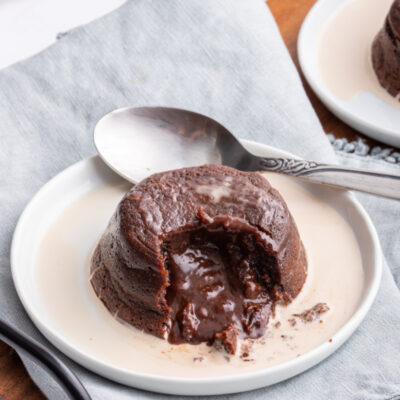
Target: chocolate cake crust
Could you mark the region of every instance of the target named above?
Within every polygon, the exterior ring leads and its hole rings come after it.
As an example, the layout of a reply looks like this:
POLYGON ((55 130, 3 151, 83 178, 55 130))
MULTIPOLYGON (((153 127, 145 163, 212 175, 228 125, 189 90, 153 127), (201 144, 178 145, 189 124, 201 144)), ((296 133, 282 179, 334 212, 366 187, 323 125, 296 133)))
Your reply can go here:
POLYGON ((380 30, 375 39, 372 46, 372 64, 377 77, 382 87, 385 88, 388 93, 395 97, 400 94, 400 0, 395 0, 385 21, 383 28, 380 30))
POLYGON ((247 173, 219 165, 206 165, 199 167, 187 168, 153 175, 132 188, 123 198, 95 250, 91 267, 91 282, 97 295, 114 315, 139 329, 174 343, 212 343, 216 341, 229 352, 235 353, 237 338, 256 338, 264 333, 276 302, 289 303, 300 291, 307 276, 307 264, 303 246, 295 224, 282 197, 262 176, 256 173, 247 173))

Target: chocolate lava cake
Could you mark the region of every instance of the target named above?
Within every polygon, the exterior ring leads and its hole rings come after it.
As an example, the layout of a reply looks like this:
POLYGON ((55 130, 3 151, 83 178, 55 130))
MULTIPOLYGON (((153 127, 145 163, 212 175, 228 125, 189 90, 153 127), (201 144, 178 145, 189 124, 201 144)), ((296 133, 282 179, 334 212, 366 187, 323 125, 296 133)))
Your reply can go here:
POLYGON ((219 165, 207 165, 155 174, 136 185, 124 196, 94 252, 91 267, 91 282, 96 293, 112 314, 139 329, 175 344, 186 343, 197 344, 204 342, 217 345, 233 355, 236 351, 237 339, 260 337, 265 331, 276 302, 287 304, 298 295, 306 279, 307 265, 304 249, 294 221, 281 195, 259 173, 247 173, 219 165))
POLYGON ((375 72, 382 87, 386 89, 394 98, 400 94, 400 0, 395 0, 386 19, 383 27, 374 40, 372 48, 372 61, 375 72))

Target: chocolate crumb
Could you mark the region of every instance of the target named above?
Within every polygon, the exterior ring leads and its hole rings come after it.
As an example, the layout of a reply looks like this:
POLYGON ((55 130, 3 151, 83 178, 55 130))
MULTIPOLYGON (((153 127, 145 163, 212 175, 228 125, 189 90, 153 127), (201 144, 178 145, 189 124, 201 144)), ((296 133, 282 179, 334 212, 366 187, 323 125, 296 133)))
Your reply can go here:
POLYGON ((275 328, 279 328, 281 326, 281 322, 279 321, 277 321, 274 325, 275 328))
POLYGON ((290 318, 292 319, 288 319, 288 321, 292 327, 296 325, 296 321, 295 318, 290 318))
POLYGON ((227 353, 235 355, 237 349, 238 333, 236 328, 231 323, 227 328, 222 331, 215 334, 214 337, 214 344, 216 348, 220 349, 224 349, 227 353))
POLYGON ((246 343, 242 345, 240 358, 245 361, 249 358, 252 350, 253 344, 253 342, 247 341, 246 343))
POLYGON ((303 313, 297 314, 293 314, 294 317, 298 317, 299 318, 304 322, 312 322, 320 317, 321 314, 325 313, 330 309, 326 303, 318 303, 309 309, 304 311, 303 313))
POLYGON ((193 360, 195 362, 202 362, 204 359, 204 357, 194 357, 193 360))

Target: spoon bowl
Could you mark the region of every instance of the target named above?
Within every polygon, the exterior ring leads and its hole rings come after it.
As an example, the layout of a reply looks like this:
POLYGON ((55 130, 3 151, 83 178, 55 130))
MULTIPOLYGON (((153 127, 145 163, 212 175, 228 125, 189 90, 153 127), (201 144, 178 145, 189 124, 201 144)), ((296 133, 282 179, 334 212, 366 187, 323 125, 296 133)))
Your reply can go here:
POLYGON ((254 160, 234 136, 224 127, 216 121, 206 116, 193 112, 179 109, 160 107, 121 108, 104 116, 96 126, 94 134, 94 142, 97 149, 104 162, 115 171, 131 182, 136 183, 148 176, 157 172, 186 167, 197 166, 205 164, 222 164, 245 170, 256 167, 254 160))

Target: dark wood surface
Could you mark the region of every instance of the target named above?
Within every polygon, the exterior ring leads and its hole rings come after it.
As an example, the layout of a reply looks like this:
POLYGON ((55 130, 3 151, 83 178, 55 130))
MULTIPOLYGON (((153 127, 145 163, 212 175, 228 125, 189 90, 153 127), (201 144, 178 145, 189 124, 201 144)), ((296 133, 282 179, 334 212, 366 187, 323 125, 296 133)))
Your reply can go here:
POLYGON ((0 340, 0 400, 6 399, 7 400, 19 400, 23 399, 32 400, 41 400, 45 398, 29 377, 21 361, 15 351, 2 342, 0 340))
MULTIPOLYGON (((16 353, 9 347, 0 341, 0 400, 17 400, 22 399, 41 400, 45 398, 29 377, 21 361, 16 353)), ((316 0, 268 0, 268 4, 277 22, 287 47, 298 69, 299 69, 297 54, 297 38, 301 24, 306 15, 316 0)), ((367 138, 342 122, 331 113, 318 99, 311 90, 302 77, 307 93, 316 111, 326 133, 331 133, 337 138, 346 138, 350 141, 360 138, 364 139, 370 145, 378 144, 384 148, 388 146, 367 138)))

